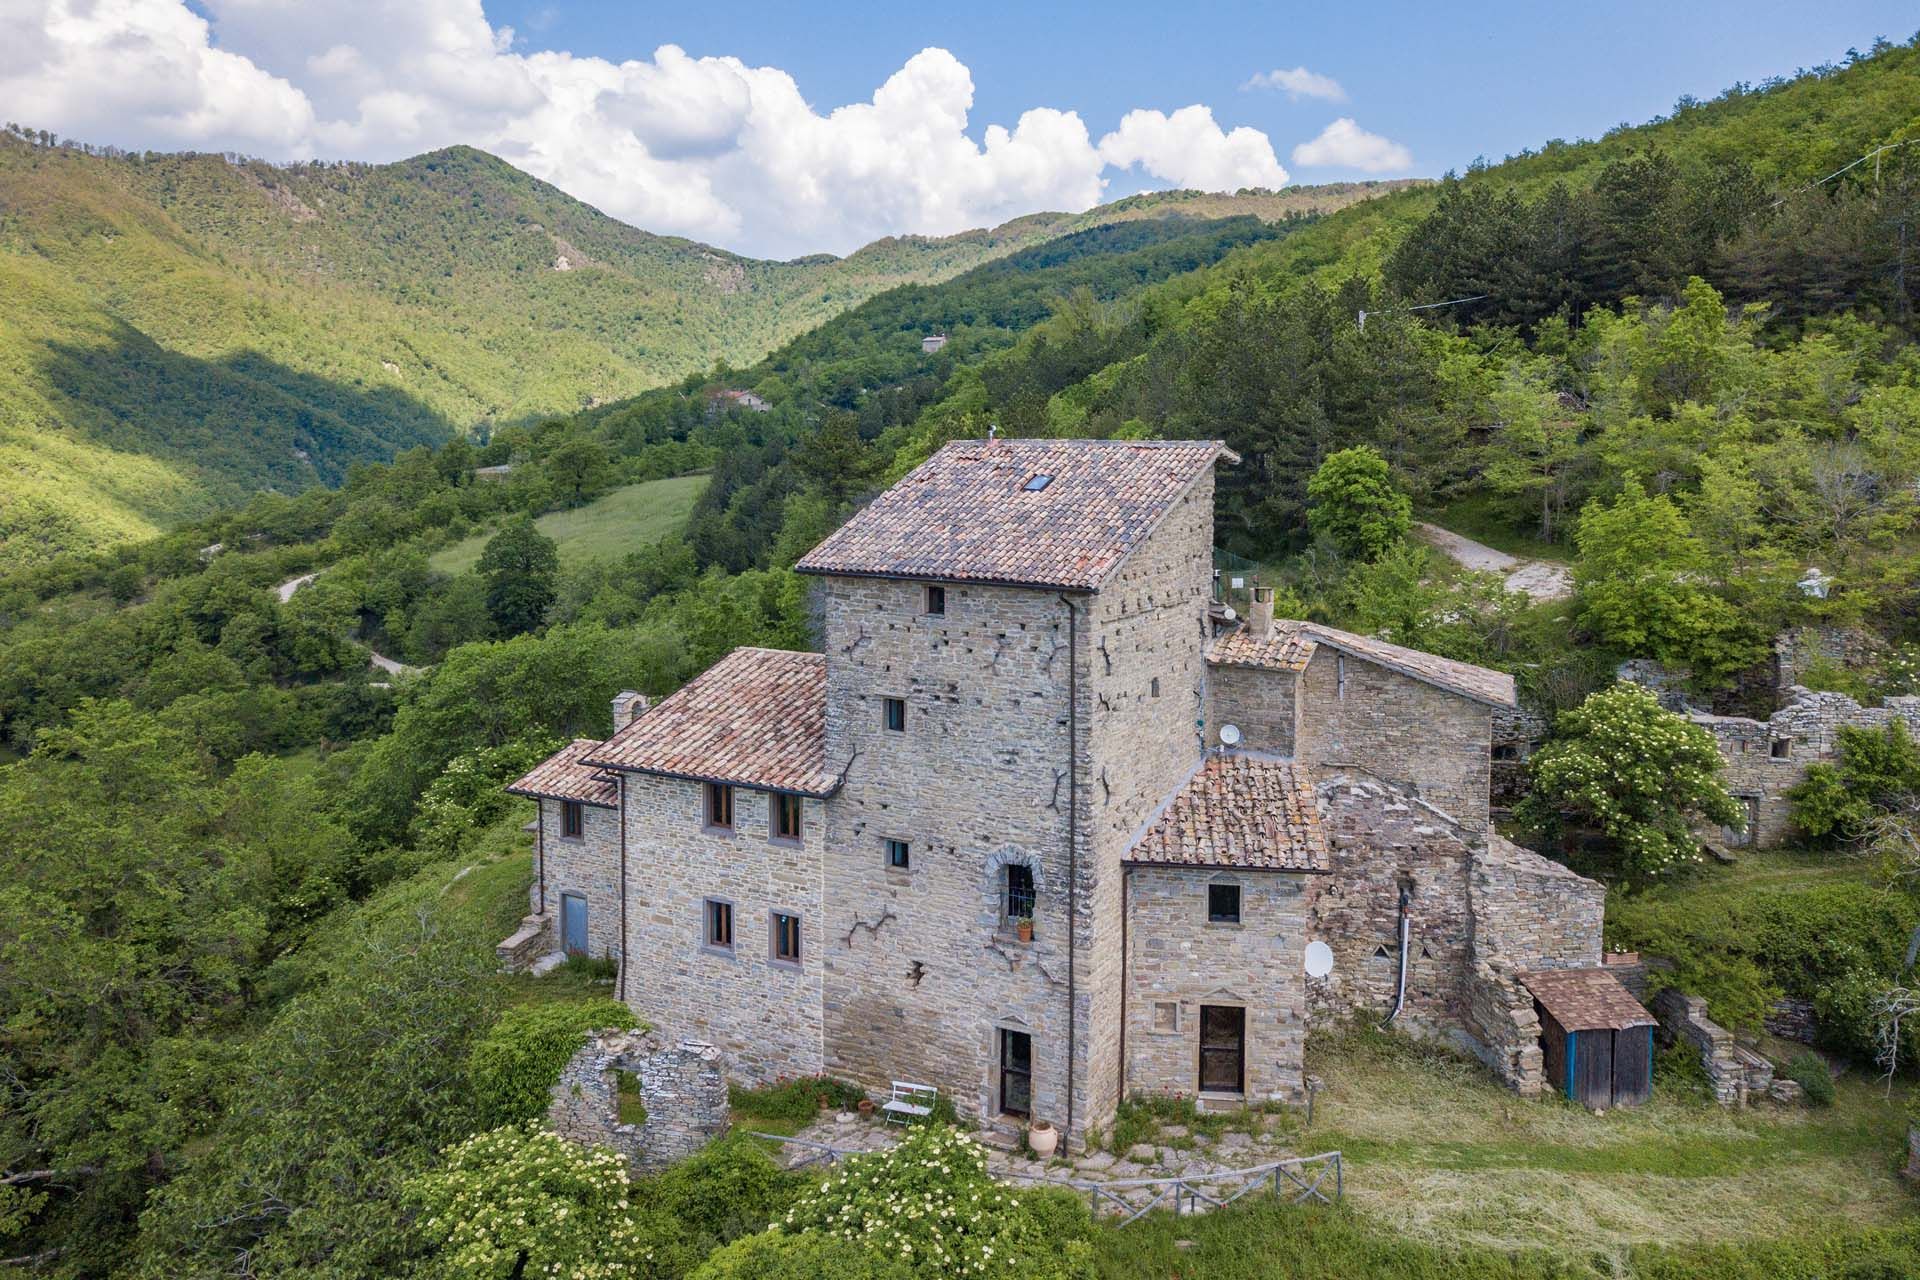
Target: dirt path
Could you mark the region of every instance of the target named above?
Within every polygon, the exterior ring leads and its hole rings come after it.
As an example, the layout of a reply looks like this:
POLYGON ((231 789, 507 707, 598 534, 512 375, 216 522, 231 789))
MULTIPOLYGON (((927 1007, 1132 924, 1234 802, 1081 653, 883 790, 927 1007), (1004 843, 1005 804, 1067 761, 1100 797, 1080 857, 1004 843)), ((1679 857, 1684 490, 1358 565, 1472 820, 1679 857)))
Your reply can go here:
POLYGON ((407 665, 387 657, 379 652, 369 649, 371 665, 391 675, 398 676, 416 673, 422 668, 407 665))
POLYGON ((284 604, 289 601, 300 588, 312 582, 318 575, 317 571, 288 580, 278 585, 276 590, 279 601, 284 604))
POLYGON ((1467 569, 1502 574, 1507 590, 1525 594, 1537 601, 1564 599, 1572 594, 1571 571, 1567 565, 1553 561, 1522 559, 1429 523, 1417 522, 1414 529, 1420 537, 1467 569))

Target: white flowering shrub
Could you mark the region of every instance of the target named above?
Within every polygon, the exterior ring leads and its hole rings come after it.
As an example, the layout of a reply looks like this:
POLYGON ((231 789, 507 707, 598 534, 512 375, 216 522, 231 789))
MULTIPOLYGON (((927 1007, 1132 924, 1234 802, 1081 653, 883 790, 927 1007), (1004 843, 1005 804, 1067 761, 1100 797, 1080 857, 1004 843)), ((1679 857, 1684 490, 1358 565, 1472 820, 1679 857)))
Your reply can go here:
POLYGON ((406 1192, 418 1210, 416 1229, 424 1235, 431 1256, 422 1274, 446 1280, 551 1276, 574 1280, 649 1280, 684 1274, 697 1259, 674 1218, 637 1202, 624 1159, 610 1149, 582 1147, 541 1129, 510 1126, 479 1134, 446 1150, 444 1167, 412 1179, 406 1192))
POLYGON ((1060 1191, 1015 1191, 988 1177, 984 1150, 968 1136, 949 1126, 920 1126, 891 1151, 851 1158, 802 1195, 777 1226, 784 1233, 815 1232, 865 1245, 881 1256, 899 1259, 920 1277, 1026 1277, 1032 1280, 1081 1280, 1092 1275, 1091 1222, 1086 1208, 1060 1191))
POLYGON ((1542 830, 1554 831, 1569 817, 1607 837, 1615 852, 1617 870, 1631 882, 1663 876, 1700 861, 1700 845, 1689 829, 1695 817, 1730 826, 1744 822, 1744 814, 1719 779, 1722 762, 1710 732, 1661 707, 1653 693, 1637 685, 1622 683, 1589 696, 1582 705, 1559 716, 1553 739, 1530 759, 1531 791, 1520 807, 1520 817, 1542 830))

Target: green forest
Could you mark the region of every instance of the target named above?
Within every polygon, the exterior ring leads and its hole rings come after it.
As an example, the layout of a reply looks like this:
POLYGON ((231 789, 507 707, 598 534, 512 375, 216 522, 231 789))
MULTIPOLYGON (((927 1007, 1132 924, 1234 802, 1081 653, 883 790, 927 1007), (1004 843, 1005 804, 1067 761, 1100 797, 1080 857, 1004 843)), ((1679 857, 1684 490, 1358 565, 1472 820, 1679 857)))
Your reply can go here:
MULTIPOLYGON (((1920 1274, 1915 1219, 1615 1241, 1606 1251, 1508 1250, 1392 1230, 1363 1212, 1266 1206, 1112 1232, 1057 1195, 997 1190, 941 1126, 838 1183, 786 1173, 744 1137, 639 1184, 524 1126, 580 1030, 608 1020, 606 976, 581 963, 540 979, 499 974, 492 947, 526 911, 528 805, 500 787, 573 735, 605 735, 615 690, 668 694, 735 646, 813 647, 799 555, 944 442, 987 435, 1225 439, 1242 460, 1220 473, 1220 558, 1280 589, 1278 609, 1505 670, 1554 728, 1513 833, 1610 882, 1609 943, 1662 950, 1729 1025, 1749 1030, 1782 992, 1814 1002, 1826 1051, 1872 1056, 1871 993, 1896 981, 1920 908, 1914 854, 1877 838, 1920 802, 1920 752, 1898 735, 1862 741, 1801 800, 1802 848, 1723 875, 1672 820, 1682 803, 1713 811, 1712 778, 1675 798, 1698 742, 1639 752, 1655 811, 1611 813, 1581 768, 1675 718, 1612 686, 1623 659, 1667 663, 1702 705, 1729 705, 1777 631, 1808 622, 1873 628, 1890 656, 1825 682, 1864 698, 1920 692, 1920 277, 1907 260, 1920 220, 1920 44, 1880 44, 1839 64, 1677 105, 1671 115, 1325 211, 1174 198, 1111 206, 1129 216, 870 249, 834 265, 727 263, 775 306, 696 305, 706 250, 625 230, 475 151, 442 152, 397 166, 280 169, 211 157, 98 156, 20 136, 0 145, 0 181, 29 194, 0 222, 0 269, 39 318, 4 328, 0 469, 37 478, 0 517, 0 1258, 38 1275, 936 1277, 956 1256, 1000 1276, 1873 1277, 1920 1274), (1410 532, 1415 517, 1569 569, 1573 595, 1542 603, 1453 564, 1410 532), (993 1236, 962 1226, 959 1194, 1004 1196, 993 1236), (99 541, 70 536, 78 508, 45 495, 82 476, 99 541), (477 318, 458 335, 414 322, 457 301, 477 318), (626 324, 651 302, 682 309, 663 331, 626 324), (325 263, 326 286, 294 290, 291 262, 325 263), (1569 843, 1559 825, 1584 803, 1596 837, 1569 843), (593 268, 551 270, 559 238, 593 268), (130 245, 146 256, 139 273, 105 265, 130 245), (159 427, 173 405, 202 436, 159 427)), ((1663 1176, 1710 1178, 1837 1146, 1890 1171, 1911 1066, 1888 1089, 1845 1089, 1834 1128, 1767 1146, 1644 1135, 1635 1157, 1663 1176)), ((740 1127, 793 1128, 833 1083, 736 1093, 740 1127)), ((1343 1048, 1383 1078, 1459 1067, 1368 1042, 1343 1048)), ((1535 1159, 1501 1100, 1484 1108, 1507 1164, 1535 1159)), ((1661 1063, 1677 1116, 1711 1111, 1680 1063, 1661 1063)), ((1356 1153, 1395 1154, 1384 1138, 1353 1133, 1356 1153)))

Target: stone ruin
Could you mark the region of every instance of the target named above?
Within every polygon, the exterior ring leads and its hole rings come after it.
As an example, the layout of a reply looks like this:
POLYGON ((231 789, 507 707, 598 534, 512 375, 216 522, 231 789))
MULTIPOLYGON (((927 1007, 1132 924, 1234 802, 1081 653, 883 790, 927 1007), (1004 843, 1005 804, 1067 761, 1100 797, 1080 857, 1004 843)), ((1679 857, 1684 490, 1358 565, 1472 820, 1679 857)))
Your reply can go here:
POLYGON ((591 1033, 582 1048, 571 1058, 552 1090, 547 1123, 557 1135, 577 1143, 610 1147, 624 1156, 635 1175, 655 1173, 692 1155, 728 1130, 729 1100, 723 1056, 713 1044, 687 1040, 672 1048, 662 1048, 652 1032, 611 1030, 591 1033), (618 1074, 631 1073, 639 1082, 639 1096, 647 1114, 637 1125, 619 1120, 618 1074))

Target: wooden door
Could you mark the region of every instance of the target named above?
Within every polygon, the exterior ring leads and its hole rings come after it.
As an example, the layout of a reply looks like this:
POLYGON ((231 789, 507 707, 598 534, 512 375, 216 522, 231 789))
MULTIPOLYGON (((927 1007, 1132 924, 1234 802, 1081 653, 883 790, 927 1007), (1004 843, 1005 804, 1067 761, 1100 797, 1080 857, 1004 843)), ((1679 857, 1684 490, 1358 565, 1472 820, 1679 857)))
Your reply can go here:
POLYGON ((1579 1031, 1574 1037, 1575 1079, 1575 1098, 1581 1105, 1593 1108, 1610 1108, 1613 1104, 1613 1033, 1608 1030, 1579 1031))
POLYGON ((1649 1101, 1651 1094, 1652 1051, 1652 1029, 1649 1025, 1615 1031, 1613 1053, 1613 1098, 1615 1106, 1637 1105, 1649 1101))
POLYGON ((1245 1009, 1240 1007, 1202 1005, 1200 1012, 1200 1052, 1199 1087, 1202 1092, 1219 1093, 1240 1093, 1244 1091, 1244 1065, 1245 1009))
POLYGON ((569 955, 586 955, 588 951, 587 904, 585 898, 579 895, 567 893, 561 895, 561 918, 562 950, 569 955))
POLYGON ((1025 1118, 1031 1114, 1032 1041, 1028 1033, 1002 1029, 999 1034, 1000 1111, 1004 1114, 1025 1118))

